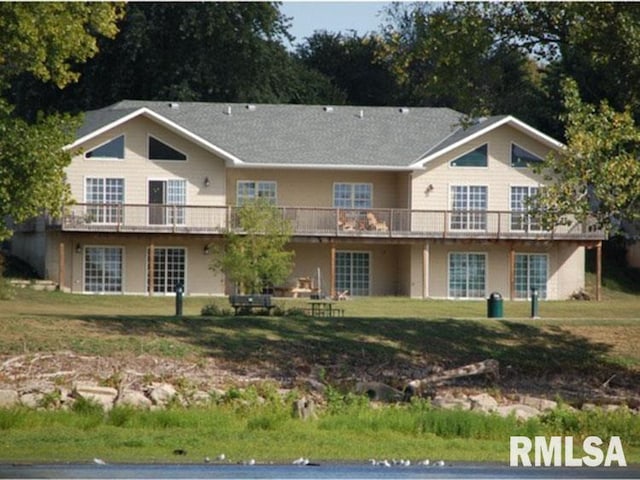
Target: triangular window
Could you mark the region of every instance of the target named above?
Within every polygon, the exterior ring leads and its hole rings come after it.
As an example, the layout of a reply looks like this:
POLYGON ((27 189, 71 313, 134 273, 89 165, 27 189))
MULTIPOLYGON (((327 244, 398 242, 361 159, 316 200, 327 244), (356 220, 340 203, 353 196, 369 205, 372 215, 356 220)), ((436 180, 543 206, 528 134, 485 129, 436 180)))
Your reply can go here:
POLYGON ((511 156, 511 166, 517 168, 525 168, 532 164, 543 162, 541 158, 522 148, 512 143, 511 156))
POLYGON ((450 166, 455 167, 487 167, 487 161, 488 153, 487 144, 485 144, 472 151, 465 154, 455 159, 450 162, 450 166))
POLYGON ((85 158, 99 158, 124 159, 124 134, 105 143, 100 146, 86 152, 85 158))
POLYGON ((186 161, 186 155, 163 142, 153 137, 149 136, 148 146, 149 158, 151 160, 167 160, 186 161))

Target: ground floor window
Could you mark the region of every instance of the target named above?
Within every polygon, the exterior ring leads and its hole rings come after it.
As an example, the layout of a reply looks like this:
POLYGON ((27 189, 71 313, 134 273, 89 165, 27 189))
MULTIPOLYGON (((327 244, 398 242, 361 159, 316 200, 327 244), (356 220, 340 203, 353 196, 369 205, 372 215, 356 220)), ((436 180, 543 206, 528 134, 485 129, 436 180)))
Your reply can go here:
POLYGON ((458 298, 483 298, 486 294, 486 254, 480 253, 450 253, 448 270, 449 274, 449 297, 458 298))
POLYGON ((370 272, 371 256, 369 252, 356 252, 340 251, 336 253, 335 262, 336 268, 335 287, 337 292, 341 292, 348 291, 349 295, 358 296, 366 296, 370 295, 370 272))
MULTIPOLYGON (((184 287, 185 283, 186 249, 179 247, 155 247, 153 251, 153 278, 152 293, 175 293, 176 284, 180 282, 184 287)), ((151 268, 149 255, 147 255, 148 259, 147 264, 147 271, 150 272, 151 268)))
POLYGON ((515 290, 516 298, 529 298, 531 293, 531 289, 536 288, 540 299, 545 299, 547 296, 548 256, 545 254, 515 254, 515 290))
POLYGON ((86 247, 84 251, 84 286, 86 292, 101 293, 111 293, 122 292, 122 247, 86 247))

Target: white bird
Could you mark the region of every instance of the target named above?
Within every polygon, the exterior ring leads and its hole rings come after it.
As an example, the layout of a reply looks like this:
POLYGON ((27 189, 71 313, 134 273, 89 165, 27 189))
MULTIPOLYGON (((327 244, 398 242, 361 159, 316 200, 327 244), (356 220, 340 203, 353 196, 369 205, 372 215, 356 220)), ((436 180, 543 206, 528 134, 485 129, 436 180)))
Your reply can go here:
POLYGON ((253 466, 251 465, 255 465, 256 462, 255 459, 250 459, 247 463, 247 464, 253 466))
POLYGON ((308 465, 309 461, 309 459, 302 457, 300 457, 292 462, 292 464, 297 465, 308 465))
POLYGON ((99 458, 94 458, 93 461, 95 464, 102 465, 106 465, 106 462, 103 460, 99 458))
POLYGON ((384 467, 391 467, 391 465, 387 459, 380 461, 378 464, 384 467))
POLYGON ((407 459, 408 460, 403 460, 402 462, 402 466, 407 467, 411 466, 411 461, 407 459))
POLYGON ((428 466, 430 465, 430 460, 428 459, 426 459, 424 460, 420 462, 419 461, 419 465, 428 466))
POLYGON ((222 453, 220 454, 216 457, 217 462, 218 461, 224 461, 226 459, 226 455, 224 453, 222 453))
POLYGON ((445 462, 443 460, 439 460, 435 462, 434 461, 434 466, 436 466, 440 467, 445 466, 445 462))
POLYGON ((204 463, 210 463, 210 458, 207 456, 205 456, 204 459, 204 463))

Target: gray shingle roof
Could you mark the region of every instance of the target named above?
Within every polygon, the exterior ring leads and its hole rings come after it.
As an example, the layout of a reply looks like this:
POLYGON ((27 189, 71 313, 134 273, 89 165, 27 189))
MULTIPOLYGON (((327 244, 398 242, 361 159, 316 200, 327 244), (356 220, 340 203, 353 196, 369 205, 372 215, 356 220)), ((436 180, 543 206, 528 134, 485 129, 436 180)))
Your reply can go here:
POLYGON ((407 168, 423 157, 460 140, 485 126, 485 122, 464 130, 460 126, 461 113, 447 108, 416 108, 335 106, 331 108, 305 105, 276 105, 256 104, 249 108, 246 104, 182 102, 178 103, 160 102, 126 100, 103 109, 87 112, 84 123, 77 134, 80 138, 144 107, 189 131, 193 134, 238 158, 249 165, 259 165, 348 167, 407 168))

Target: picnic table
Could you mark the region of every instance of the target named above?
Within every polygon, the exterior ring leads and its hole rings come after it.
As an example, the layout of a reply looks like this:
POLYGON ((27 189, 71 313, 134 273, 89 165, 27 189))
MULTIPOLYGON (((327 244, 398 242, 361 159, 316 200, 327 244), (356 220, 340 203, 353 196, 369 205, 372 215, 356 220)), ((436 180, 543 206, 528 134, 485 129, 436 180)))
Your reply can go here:
POLYGON ((344 316, 344 309, 340 308, 336 308, 336 302, 332 301, 318 300, 315 300, 308 302, 309 307, 307 310, 310 315, 316 317, 323 317, 344 316))

